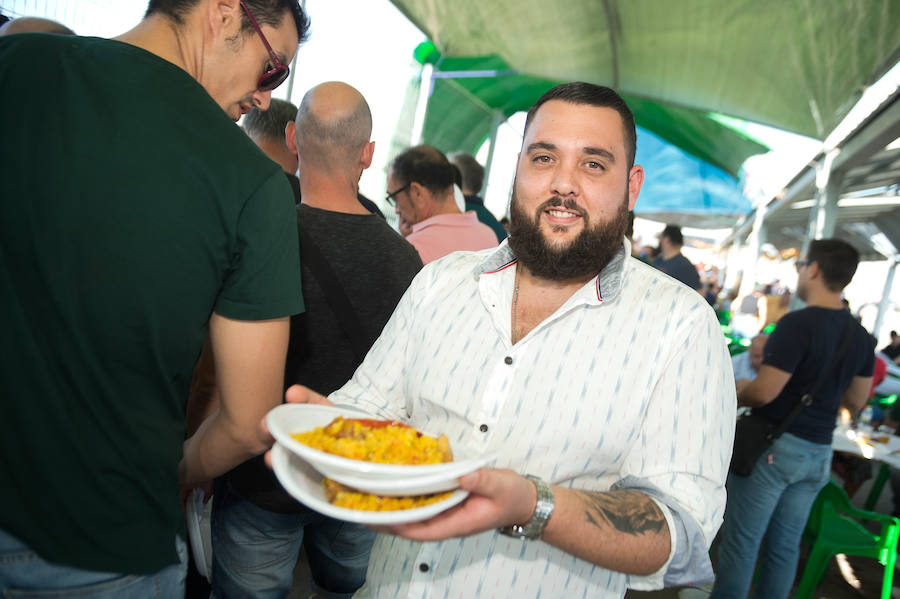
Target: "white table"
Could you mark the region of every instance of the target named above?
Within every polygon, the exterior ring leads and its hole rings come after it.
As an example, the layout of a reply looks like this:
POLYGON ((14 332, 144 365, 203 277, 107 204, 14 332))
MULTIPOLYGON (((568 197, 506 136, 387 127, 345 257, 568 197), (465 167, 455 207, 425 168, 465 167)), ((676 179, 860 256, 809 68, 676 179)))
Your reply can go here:
POLYGON ((865 503, 865 509, 871 511, 874 507, 883 488, 890 475, 889 466, 900 469, 900 438, 890 433, 878 432, 873 432, 870 426, 860 425, 856 430, 841 426, 836 427, 834 431, 832 446, 834 450, 853 454, 864 458, 881 462, 881 467, 865 503), (887 437, 887 443, 881 443, 876 439, 887 437))

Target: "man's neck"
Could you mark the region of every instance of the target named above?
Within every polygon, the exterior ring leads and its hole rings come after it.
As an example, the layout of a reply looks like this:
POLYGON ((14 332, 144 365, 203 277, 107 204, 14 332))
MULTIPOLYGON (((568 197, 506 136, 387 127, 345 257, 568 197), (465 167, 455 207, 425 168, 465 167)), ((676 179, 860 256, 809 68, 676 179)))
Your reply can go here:
POLYGON ((428 211, 421 214, 421 218, 417 221, 420 222, 436 216, 448 214, 461 214, 461 213, 451 194, 450 199, 446 199, 442 201, 433 201, 427 205, 428 211))
POLYGON ((560 280, 544 278, 533 274, 528 268, 519 262, 516 267, 520 270, 520 285, 526 285, 534 289, 543 291, 549 293, 571 296, 588 282, 597 276, 596 274, 592 275, 586 275, 570 279, 560 280))
POLYGON ((281 166, 284 171, 291 174, 295 174, 297 167, 296 159, 292 153, 288 150, 283 141, 279 142, 261 137, 253 140, 267 156, 281 166))
POLYGON ((819 307, 829 309, 845 309, 841 301, 841 292, 832 292, 824 288, 817 288, 808 289, 806 301, 807 307, 819 307))
POLYGON ((355 180, 346 174, 324 173, 310 169, 301 171, 300 181, 301 195, 301 203, 312 207, 335 212, 351 214, 371 214, 360 203, 357 198, 358 188, 358 176, 355 180))
POLYGON ((177 26, 169 19, 161 14, 153 14, 141 21, 137 26, 121 35, 111 39, 138 47, 151 53, 177 66, 199 81, 203 62, 203 40, 184 34, 190 28, 177 26))
POLYGON ((680 247, 676 248, 664 248, 660 251, 664 260, 668 260, 675 257, 681 253, 681 248, 680 247))

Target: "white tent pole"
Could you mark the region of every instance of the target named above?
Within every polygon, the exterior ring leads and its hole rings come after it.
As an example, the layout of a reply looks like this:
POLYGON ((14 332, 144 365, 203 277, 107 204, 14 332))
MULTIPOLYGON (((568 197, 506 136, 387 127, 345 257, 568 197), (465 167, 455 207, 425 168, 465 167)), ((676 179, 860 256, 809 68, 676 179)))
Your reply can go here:
POLYGON ((415 111, 413 125, 410 140, 410 146, 420 145, 423 141, 424 125, 429 97, 430 97, 434 81, 433 76, 433 65, 429 64, 424 64, 421 72, 419 96, 415 111))
POLYGON ((756 281, 756 277, 757 263, 759 259, 761 246, 765 241, 764 223, 767 212, 767 205, 761 204, 757 209, 755 214, 753 226, 750 233, 747 238, 747 242, 743 252, 744 257, 743 262, 741 285, 739 295, 744 296, 750 294, 754 289, 756 281))
POLYGON ((877 338, 880 336, 880 329, 883 323, 884 318, 891 304, 890 296, 892 289, 894 277, 900 256, 896 255, 892 257, 892 261, 887 274, 881 300, 879 303, 876 318, 871 334, 877 338))
POLYGON ((824 159, 816 164, 816 196, 810 212, 806 237, 802 247, 801 256, 806 256, 811 240, 829 237, 834 234, 838 200, 840 195, 840 185, 842 177, 838 172, 832 172, 832 165, 834 160, 841 151, 838 149, 832 149, 825 154, 824 159))
POLYGON ((492 119, 490 133, 489 149, 484 171, 484 176, 480 193, 483 199, 485 197, 494 157, 498 131, 504 119, 504 113, 500 110, 494 110, 492 113, 492 119))
MULTIPOLYGON (((290 102, 292 101, 292 97, 294 85, 294 79, 297 69, 297 63, 299 51, 294 55, 290 68, 290 73, 288 83, 287 94, 286 101, 290 102)), ((306 0, 300 0, 300 7, 306 14, 306 0)))

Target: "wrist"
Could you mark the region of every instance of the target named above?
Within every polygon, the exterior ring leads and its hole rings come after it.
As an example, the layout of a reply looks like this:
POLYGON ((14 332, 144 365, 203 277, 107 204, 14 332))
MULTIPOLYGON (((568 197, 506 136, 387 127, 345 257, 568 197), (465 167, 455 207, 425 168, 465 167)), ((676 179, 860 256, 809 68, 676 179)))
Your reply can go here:
POLYGON ((526 513, 530 515, 514 524, 498 529, 500 533, 522 539, 539 539, 543 533, 546 526, 553 512, 555 505, 553 492, 550 486, 540 479, 531 475, 526 475, 527 480, 533 484, 529 485, 533 490, 528 497, 534 497, 533 504, 530 500, 524 504, 530 508, 526 513))

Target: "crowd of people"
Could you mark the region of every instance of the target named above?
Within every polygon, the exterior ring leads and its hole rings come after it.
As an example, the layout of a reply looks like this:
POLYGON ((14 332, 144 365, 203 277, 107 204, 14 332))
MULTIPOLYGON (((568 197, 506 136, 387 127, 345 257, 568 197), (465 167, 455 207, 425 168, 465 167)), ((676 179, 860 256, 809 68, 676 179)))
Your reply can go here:
POLYGON ((626 591, 714 583, 713 597, 746 597, 759 552, 765 566, 755 595, 777 599, 791 590, 804 516, 829 475, 831 432, 840 405, 858 413, 869 393, 873 364, 869 337, 839 303, 860 257, 841 240, 817 240, 799 265, 798 295, 808 307, 794 312, 766 303, 765 314, 779 323, 771 335, 756 334, 746 357, 731 360, 699 271, 684 257, 681 228, 667 225, 653 258, 629 245, 631 223, 645 174, 635 160, 635 117, 613 89, 578 81, 550 88, 528 111, 505 226, 483 206, 483 168, 471 155, 418 144, 397 154, 386 169, 386 202, 399 217, 398 233, 358 185, 374 154, 371 110, 361 93, 343 82, 326 82, 309 90, 298 106, 271 98, 310 27, 298 0, 152 0, 139 25, 115 39, 81 38, 30 20, 13 20, 0 30, 0 103, 4 104, 0 286, 7 326, 3 341, 0 458, 0 592, 33 594, 75 592, 84 597, 183 597, 188 559, 182 502, 196 488, 213 498, 211 597, 274 597, 288 594, 301 548, 309 559, 313 597, 623 597, 626 591), (270 470, 264 414, 281 402, 352 405, 380 418, 443 432, 453 443, 496 458, 492 465, 460 478, 467 500, 425 521, 371 528, 326 517, 293 500, 270 470), (776 424, 817 379, 845 335, 852 347, 801 415, 758 461, 751 476, 729 474, 737 406, 746 406, 776 424), (716 575, 708 552, 723 522, 716 575))

